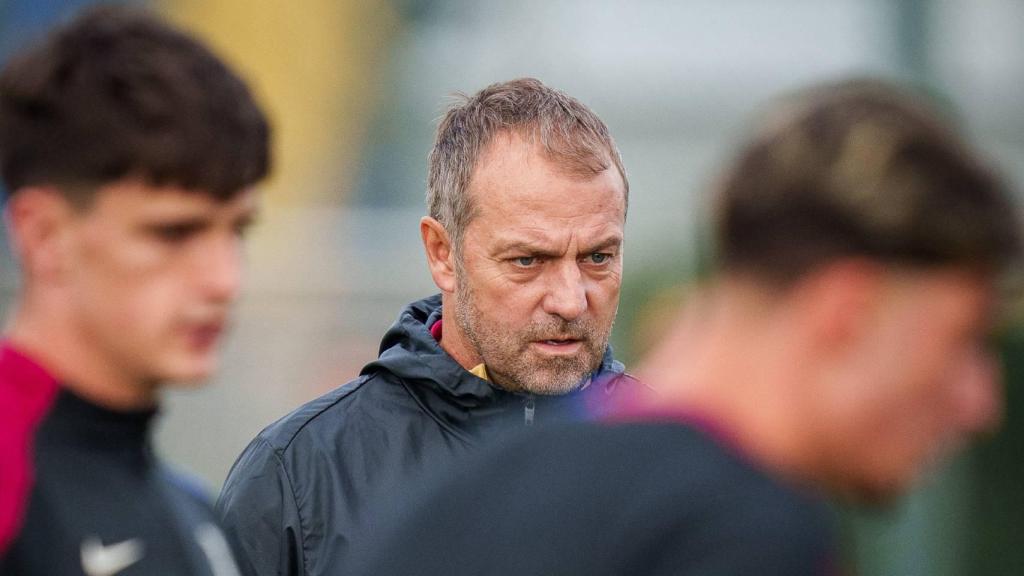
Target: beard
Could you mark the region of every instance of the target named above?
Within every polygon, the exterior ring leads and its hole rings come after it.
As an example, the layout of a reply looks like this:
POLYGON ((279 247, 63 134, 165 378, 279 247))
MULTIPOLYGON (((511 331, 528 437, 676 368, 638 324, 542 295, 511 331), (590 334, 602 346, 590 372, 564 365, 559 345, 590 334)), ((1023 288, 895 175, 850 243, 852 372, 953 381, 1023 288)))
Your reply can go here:
POLYGON ((591 374, 599 368, 612 326, 602 327, 587 319, 566 320, 556 315, 548 315, 543 322, 532 322, 515 331, 488 320, 477 305, 473 292, 464 278, 458 278, 454 314, 456 323, 482 360, 492 383, 504 389, 515 392, 526 392, 543 395, 562 395, 580 388, 591 374), (550 356, 541 354, 532 348, 531 343, 551 339, 571 339, 581 342, 580 350, 573 356, 550 356))

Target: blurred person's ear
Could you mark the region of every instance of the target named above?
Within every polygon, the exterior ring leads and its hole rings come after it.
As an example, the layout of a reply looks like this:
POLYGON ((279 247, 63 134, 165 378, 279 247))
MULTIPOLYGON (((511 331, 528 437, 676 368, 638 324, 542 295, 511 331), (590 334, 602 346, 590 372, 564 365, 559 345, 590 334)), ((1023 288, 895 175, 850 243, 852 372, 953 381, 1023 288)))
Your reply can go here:
POLYGON ((850 346, 869 334, 871 330, 871 324, 885 293, 885 270, 882 265, 863 259, 847 259, 825 265, 798 282, 791 296, 796 307, 802 311, 802 317, 806 323, 806 333, 813 345, 823 353, 836 352, 843 353, 850 350, 850 346))
POLYGON ((74 208, 58 190, 47 186, 34 186, 21 189, 10 197, 6 210, 13 251, 19 261, 25 277, 35 280, 58 280, 66 272, 71 223, 74 217, 74 208))
POLYGON ((430 272, 435 283, 440 290, 445 293, 455 293, 456 287, 454 252, 450 237, 440 222, 429 216, 424 216, 420 222, 420 231, 426 254, 430 272))

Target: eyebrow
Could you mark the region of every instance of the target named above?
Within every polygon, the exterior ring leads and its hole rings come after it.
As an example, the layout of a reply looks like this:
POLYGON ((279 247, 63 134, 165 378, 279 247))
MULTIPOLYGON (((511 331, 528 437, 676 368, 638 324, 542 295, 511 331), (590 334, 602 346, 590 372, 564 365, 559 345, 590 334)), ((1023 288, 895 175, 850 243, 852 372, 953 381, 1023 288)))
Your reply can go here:
POLYGON ((208 217, 204 215, 182 214, 184 215, 161 215, 150 218, 139 223, 139 227, 143 229, 156 230, 169 226, 182 227, 204 228, 212 225, 212 220, 208 217))
MULTIPOLYGON (((510 252, 520 251, 532 255, 547 257, 553 257, 560 256, 562 252, 545 249, 525 240, 514 240, 499 246, 495 253, 498 254, 504 254, 510 252)), ((616 234, 599 241, 592 245, 580 250, 580 254, 591 254, 605 249, 614 248, 621 246, 623 240, 621 235, 616 234)))
POLYGON ((591 254, 603 250, 611 248, 617 248, 621 246, 623 242, 623 239, 621 235, 616 234, 605 239, 588 248, 581 250, 582 253, 591 254))
POLYGON ((560 255, 555 251, 545 249, 527 241, 517 240, 499 246, 495 253, 497 255, 503 255, 509 253, 523 253, 533 256, 554 257, 560 255))
POLYGON ((236 224, 240 224, 246 226, 251 226, 260 221, 263 213, 259 207, 254 208, 245 210, 245 211, 235 216, 231 221, 236 224))

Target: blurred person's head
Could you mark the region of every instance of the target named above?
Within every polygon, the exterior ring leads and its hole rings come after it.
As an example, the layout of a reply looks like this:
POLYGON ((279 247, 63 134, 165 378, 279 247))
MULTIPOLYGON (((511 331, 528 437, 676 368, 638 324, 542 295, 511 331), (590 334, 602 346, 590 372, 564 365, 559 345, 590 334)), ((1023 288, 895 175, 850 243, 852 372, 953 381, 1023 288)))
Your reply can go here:
POLYGON ((421 231, 433 279, 442 292, 444 309, 442 346, 465 367, 483 364, 491 381, 505 389, 543 394, 562 394, 579 386, 601 363, 617 307, 622 266, 622 246, 628 187, 620 156, 605 124, 581 102, 532 78, 494 84, 454 104, 441 119, 429 161, 427 202, 430 215, 421 220, 421 231))
POLYGON ((126 404, 152 401, 154 386, 166 382, 193 382, 207 377, 217 364, 216 346, 239 288, 242 232, 253 216, 258 203, 252 186, 266 175, 270 163, 268 122, 243 81, 197 40, 142 11, 121 7, 99 7, 84 12, 11 59, 0 74, 0 170, 9 195, 6 208, 10 233, 22 273, 22 289, 8 337, 33 351, 70 386, 88 387, 97 399, 126 404))
POLYGON ((1019 218, 1004 185, 939 115, 913 94, 879 81, 857 81, 819 87, 796 95, 769 114, 762 128, 742 149, 715 192, 715 216, 718 319, 727 344, 733 351, 724 389, 729 406, 750 405, 738 427, 752 426, 774 410, 786 417, 753 445, 783 469, 842 493, 870 499, 886 498, 906 488, 927 462, 996 423, 1000 402, 997 364, 986 344, 997 302, 997 284, 1020 260, 1019 218))

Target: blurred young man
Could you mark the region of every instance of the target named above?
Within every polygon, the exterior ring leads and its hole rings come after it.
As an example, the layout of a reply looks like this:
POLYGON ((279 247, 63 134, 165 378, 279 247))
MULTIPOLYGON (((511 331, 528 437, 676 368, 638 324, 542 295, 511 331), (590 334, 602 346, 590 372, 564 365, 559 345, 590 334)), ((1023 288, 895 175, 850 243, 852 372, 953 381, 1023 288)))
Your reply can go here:
POLYGON ((985 344, 998 300, 996 281, 1020 260, 1020 223, 1006 191, 956 135, 919 101, 893 87, 875 82, 855 82, 816 88, 789 101, 742 150, 717 191, 718 273, 693 315, 676 324, 639 373, 658 393, 605 422, 555 428, 520 438, 410 498, 397 497, 389 512, 391 532, 353 573, 370 575, 463 574, 655 575, 673 574, 789 576, 833 573, 830 521, 819 499, 822 493, 880 500, 904 491, 925 465, 995 422, 999 405, 995 361, 985 344))
POLYGON ((12 319, 0 344, 0 426, 3 430, 0 525, 0 573, 21 575, 110 574, 221 575, 237 573, 232 557, 205 501, 168 475, 153 454, 150 435, 162 385, 203 381, 216 367, 218 345, 239 288, 242 234, 254 215, 258 200, 251 186, 268 172, 268 123, 244 83, 200 43, 143 12, 106 6, 83 13, 10 61, 0 75, 0 170, 10 195, 5 206, 10 237, 22 271, 22 284, 12 319))
POLYGON ((514 429, 577 416, 585 401, 598 402, 632 389, 607 344, 618 301, 628 186, 617 150, 603 122, 580 102, 533 79, 522 79, 493 85, 453 106, 441 121, 431 156, 428 189, 429 214, 419 225, 430 271, 441 294, 410 304, 383 338, 379 359, 366 365, 358 379, 306 405, 264 430, 241 455, 229 476, 218 504, 229 534, 241 543, 244 574, 341 574, 350 549, 377 536, 374 519, 365 509, 418 484, 424 472, 447 469, 451 462, 514 429))

